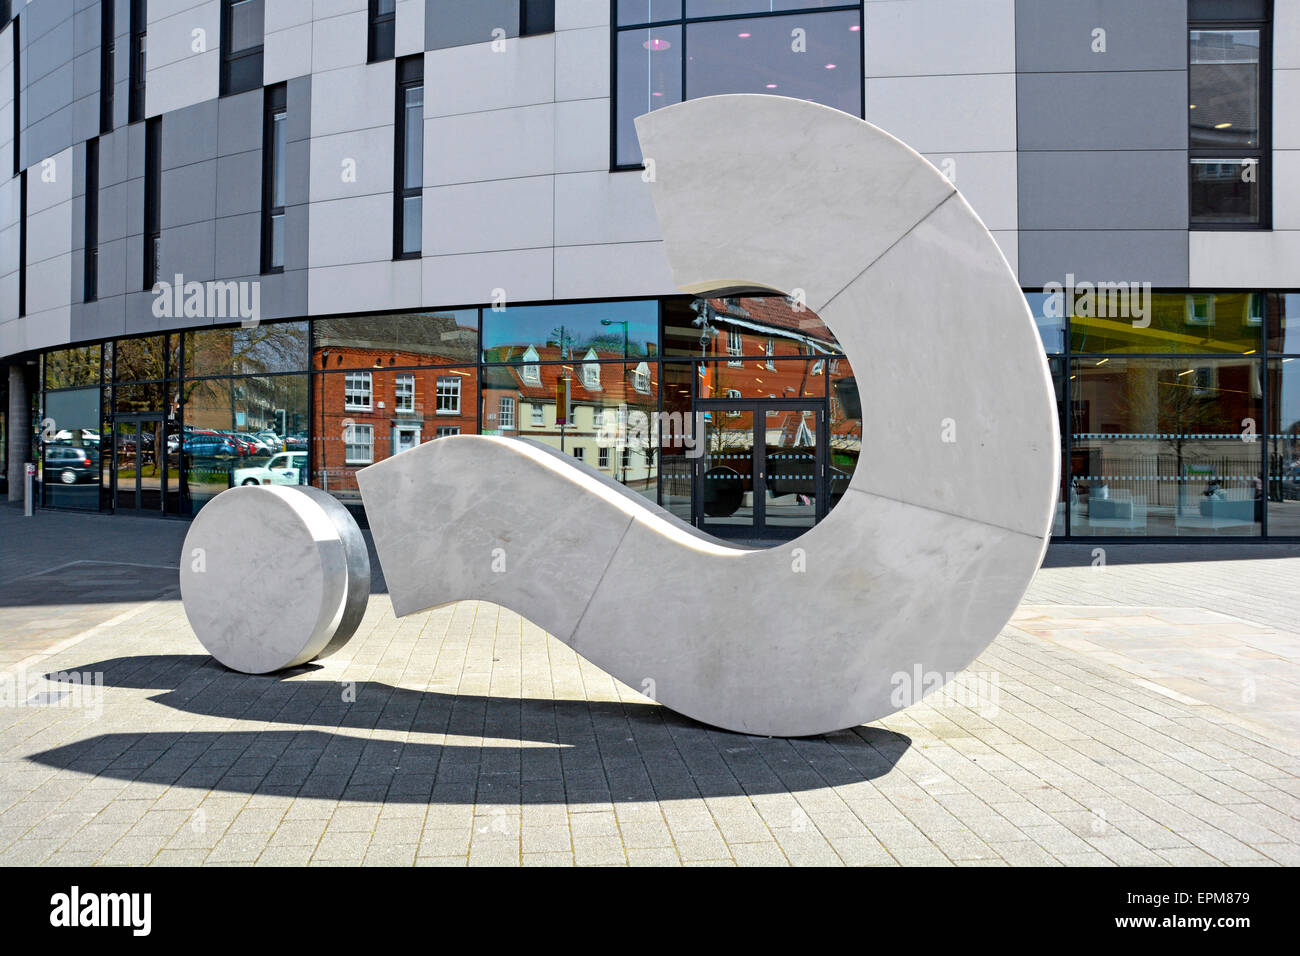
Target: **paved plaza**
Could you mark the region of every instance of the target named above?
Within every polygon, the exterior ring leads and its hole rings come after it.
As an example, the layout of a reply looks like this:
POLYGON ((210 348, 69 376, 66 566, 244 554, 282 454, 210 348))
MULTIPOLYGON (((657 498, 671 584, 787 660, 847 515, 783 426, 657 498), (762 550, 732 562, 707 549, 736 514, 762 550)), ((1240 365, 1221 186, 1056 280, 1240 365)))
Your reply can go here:
MULTIPOLYGON (((605 674, 516 614, 475 601, 396 620, 379 576, 360 632, 338 656, 273 678, 227 672, 204 654, 185 620, 174 581, 185 523, 45 512, 32 519, 0 506, 0 669, 10 675, 0 716, 0 864, 464 865, 468 864, 877 865, 1295 865, 1300 854, 1300 548, 1245 546, 1110 546, 1101 567, 1087 545, 1054 546, 1014 619, 978 660, 944 690, 878 723, 812 739, 765 739, 711 730, 663 709, 605 674)), ((231 606, 274 627, 277 608, 231 606)))

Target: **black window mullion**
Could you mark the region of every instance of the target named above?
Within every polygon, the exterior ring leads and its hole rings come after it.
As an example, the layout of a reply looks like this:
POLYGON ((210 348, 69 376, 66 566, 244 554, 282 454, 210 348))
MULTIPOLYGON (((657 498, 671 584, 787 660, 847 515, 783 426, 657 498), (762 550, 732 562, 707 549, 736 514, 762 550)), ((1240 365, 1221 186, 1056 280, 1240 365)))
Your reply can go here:
POLYGON ((115 25, 114 10, 116 0, 101 0, 100 8, 101 22, 100 57, 100 134, 110 132, 113 126, 114 83, 115 61, 115 25))
MULTIPOLYGON (((407 187, 408 171, 406 164, 408 148, 406 120, 408 93, 417 90, 423 91, 423 55, 418 54, 397 60, 396 71, 394 147, 394 192, 393 237, 394 259, 418 258, 422 252, 419 243, 412 250, 405 247, 405 216, 406 200, 422 197, 423 169, 419 170, 419 185, 407 187)), ((423 135, 421 123, 418 135, 423 135)))
POLYGON ((145 185, 143 272, 143 288, 147 291, 152 290, 158 279, 159 266, 161 179, 161 117, 154 117, 146 121, 146 135, 145 154, 146 158, 145 185))
POLYGON ((147 0, 131 0, 131 33, 128 70, 129 75, 128 110, 128 123, 134 123, 144 119, 145 108, 147 29, 147 0))
POLYGON ((276 222, 279 218, 283 230, 285 210, 284 205, 276 203, 275 186, 278 172, 282 176, 286 157, 275 136, 277 122, 284 123, 287 116, 287 90, 285 84, 277 84, 264 91, 264 117, 261 252, 262 264, 261 273, 279 273, 284 271, 282 252, 278 257, 274 242, 276 222))
POLYGON ((99 195, 99 138, 92 138, 86 142, 85 209, 83 255, 84 256, 83 301, 90 302, 97 298, 98 217, 99 195))

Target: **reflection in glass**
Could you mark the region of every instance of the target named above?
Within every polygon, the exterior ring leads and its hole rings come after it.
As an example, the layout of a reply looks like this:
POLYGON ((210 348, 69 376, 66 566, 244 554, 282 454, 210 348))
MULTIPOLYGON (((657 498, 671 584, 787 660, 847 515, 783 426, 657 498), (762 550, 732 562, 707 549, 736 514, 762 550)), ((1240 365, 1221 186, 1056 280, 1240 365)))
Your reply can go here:
POLYGON ((710 410, 704 413, 704 449, 700 465, 701 523, 704 528, 743 537, 754 533, 756 520, 754 492, 755 412, 750 409, 710 410))
POLYGON ((1164 352, 1252 354, 1260 349, 1264 306, 1264 296, 1245 292, 1231 293, 1141 294, 1141 310, 1125 305, 1126 296, 1106 289, 1094 295, 1075 292, 1073 309, 1069 309, 1069 293, 1056 296, 1057 306, 1071 312, 1069 321, 1073 351, 1096 353, 1155 353, 1164 352))
POLYGON ((682 0, 617 0, 617 22, 622 25, 658 22, 664 20, 680 19, 682 12, 682 0))
POLYGON ((1270 426, 1267 441, 1268 530, 1270 535, 1300 535, 1300 356, 1271 360, 1268 413, 1270 426))
POLYGON ((1216 158, 1190 158, 1190 179, 1189 210, 1192 221, 1198 223, 1254 223, 1260 220, 1260 199, 1261 163, 1258 158, 1216 158))
POLYGON ((615 138, 616 148, 615 163, 620 166, 640 164, 642 159, 634 122, 635 117, 682 101, 682 29, 679 24, 646 29, 620 31, 617 35, 617 112, 615 138))
POLYGON ((1248 358, 1114 358, 1079 359, 1072 363, 1070 499, 1072 529, 1074 534, 1167 535, 1258 535, 1262 514, 1261 451, 1249 424, 1262 422, 1261 362, 1248 358))
POLYGON ((259 373, 306 371, 308 359, 308 328, 306 322, 263 323, 251 328, 240 327, 185 332, 185 373, 187 377, 217 376, 259 373))
POLYGON ((650 357, 657 355, 658 327, 658 304, 654 301, 633 301, 564 305, 525 306, 483 310, 483 361, 488 362, 532 363, 553 360, 586 360, 589 352, 598 360, 637 356, 650 357))
POLYGON ((1189 103, 1190 143, 1192 147, 1213 147, 1218 148, 1255 147, 1259 145, 1259 88, 1260 31, 1256 29, 1190 30, 1189 103))
POLYGON ((654 437, 659 399, 657 363, 600 361, 594 349, 588 349, 579 362, 488 367, 484 370, 483 409, 483 434, 530 438, 578 458, 622 484, 653 500, 657 500, 659 444, 654 437), (559 405, 560 384, 567 379, 568 407, 559 405))
MULTIPOLYGON (((94 387, 45 393, 42 426, 41 460, 38 469, 45 506, 95 510, 99 504, 100 458, 100 388, 94 387)), ((47 378, 50 372, 47 358, 47 378)))
POLYGON ((1300 294, 1287 293, 1268 295, 1268 349, 1273 352, 1300 354, 1300 294))
POLYGON ((733 359, 743 356, 784 357, 807 355, 838 355, 841 350, 831 330, 811 311, 782 296, 736 296, 701 299, 676 298, 664 302, 664 355, 672 357, 726 357, 733 359))
POLYGON ((695 461, 691 456, 694 447, 696 421, 692 413, 694 407, 693 386, 697 377, 693 363, 664 363, 663 370, 662 409, 665 416, 661 423, 659 456, 661 463, 660 478, 662 506, 684 521, 692 521, 692 469, 695 461))
POLYGON ((686 81, 687 99, 729 93, 767 93, 813 101, 857 116, 861 114, 860 37, 856 29, 862 20, 860 10, 693 23, 687 25, 688 59, 686 81), (801 42, 794 30, 804 31, 801 42))
POLYGON ((863 438, 863 408, 856 378, 847 359, 828 359, 827 369, 829 392, 829 442, 827 467, 829 491, 828 511, 836 505, 846 491, 859 463, 863 438))
POLYGON ((478 319, 478 309, 464 309, 367 316, 348 316, 316 320, 312 368, 330 371, 351 368, 382 368, 473 363, 476 359, 478 319))
POLYGON ((1063 296, 1040 292, 1026 292, 1025 296, 1042 342, 1047 353, 1064 353, 1066 346, 1066 320, 1062 306, 1063 296))
POLYGON ((100 381, 101 351, 99 344, 47 352, 44 359, 45 388, 54 389, 90 385, 98 385, 100 381))
POLYGON ((408 371, 379 370, 328 373, 316 376, 310 422, 315 434, 315 460, 311 483, 352 506, 361 505, 356 476, 357 470, 446 435, 473 434, 477 431, 478 378, 475 366, 464 368, 418 368, 408 371), (359 388, 366 387, 367 403, 359 402, 359 388))
POLYGON ((165 344, 163 336, 147 336, 143 337, 117 340, 115 350, 116 358, 114 376, 114 380, 120 382, 151 381, 161 380, 166 377, 165 344))

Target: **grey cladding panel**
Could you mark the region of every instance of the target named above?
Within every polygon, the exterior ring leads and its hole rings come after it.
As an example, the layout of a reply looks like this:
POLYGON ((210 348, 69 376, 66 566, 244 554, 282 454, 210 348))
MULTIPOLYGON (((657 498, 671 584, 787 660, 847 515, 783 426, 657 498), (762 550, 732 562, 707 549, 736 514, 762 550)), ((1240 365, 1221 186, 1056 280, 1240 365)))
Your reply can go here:
POLYGON ((1187 61, 1187 0, 1020 0, 1016 4, 1016 36, 1017 68, 1020 73, 1032 72, 1106 71, 1184 69, 1187 61), (1105 52, 1093 52, 1094 33, 1098 29, 1105 30, 1105 52))

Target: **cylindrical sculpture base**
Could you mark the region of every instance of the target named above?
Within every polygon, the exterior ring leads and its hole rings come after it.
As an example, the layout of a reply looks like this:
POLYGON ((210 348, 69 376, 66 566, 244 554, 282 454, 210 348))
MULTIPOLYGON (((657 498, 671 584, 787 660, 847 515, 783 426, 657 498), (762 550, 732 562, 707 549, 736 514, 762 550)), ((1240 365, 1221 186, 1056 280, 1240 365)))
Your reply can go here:
POLYGON ((319 489, 303 486, 242 486, 226 490, 202 508, 187 532, 180 563, 181 594, 188 621, 205 649, 223 665, 243 673, 260 674, 291 668, 334 652, 353 635, 365 611, 370 588, 370 566, 365 542, 353 517, 336 499, 319 489))

